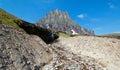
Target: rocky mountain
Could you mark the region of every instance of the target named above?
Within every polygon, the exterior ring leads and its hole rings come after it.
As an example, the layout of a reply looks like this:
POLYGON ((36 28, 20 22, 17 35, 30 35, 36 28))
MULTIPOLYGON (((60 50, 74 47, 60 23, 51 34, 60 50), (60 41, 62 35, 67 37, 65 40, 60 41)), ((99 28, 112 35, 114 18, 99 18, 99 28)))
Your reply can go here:
POLYGON ((45 16, 45 18, 39 20, 36 24, 36 25, 41 27, 50 29, 56 31, 60 31, 65 32, 69 34, 77 34, 75 33, 81 34, 90 35, 94 35, 94 31, 90 30, 88 30, 80 26, 74 22, 72 21, 67 12, 63 12, 57 9, 56 11, 52 11, 48 14, 45 16))
POLYGON ((120 66, 120 40, 118 39, 102 37, 89 36, 85 36, 83 35, 71 37, 60 34, 60 36, 59 37, 52 32, 50 30, 41 28, 20 19, 6 12, 1 9, 0 12, 0 70, 119 70, 120 66))

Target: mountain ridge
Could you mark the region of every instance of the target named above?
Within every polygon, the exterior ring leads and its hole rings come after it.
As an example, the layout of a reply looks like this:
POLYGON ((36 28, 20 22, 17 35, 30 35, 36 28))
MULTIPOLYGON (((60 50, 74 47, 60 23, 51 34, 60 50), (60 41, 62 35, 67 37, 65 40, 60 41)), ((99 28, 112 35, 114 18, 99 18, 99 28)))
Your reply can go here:
POLYGON ((92 35, 94 35, 94 31, 90 30, 88 30, 80 26, 72 20, 69 16, 67 12, 63 12, 57 9, 55 11, 51 11, 48 15, 47 13, 46 16, 42 19, 40 19, 37 23, 36 21, 36 25, 44 28, 48 28, 52 30, 58 31, 62 31, 68 33, 69 34, 73 34, 71 33, 75 32, 79 34, 92 35))

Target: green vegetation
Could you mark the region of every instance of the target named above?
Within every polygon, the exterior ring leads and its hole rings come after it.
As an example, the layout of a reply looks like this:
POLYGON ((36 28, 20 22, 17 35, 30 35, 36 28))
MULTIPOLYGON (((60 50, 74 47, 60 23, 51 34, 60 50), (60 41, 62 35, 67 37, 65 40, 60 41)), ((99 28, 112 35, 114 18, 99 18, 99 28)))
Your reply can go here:
POLYGON ((55 33, 59 36, 70 37, 71 35, 65 32, 59 31, 55 33))
POLYGON ((80 34, 76 34, 72 35, 62 31, 59 31, 55 33, 59 36, 68 37, 81 36, 88 36, 90 35, 80 34))
POLYGON ((2 9, 0 9, 0 23, 7 25, 9 25, 15 28, 16 28, 20 27, 16 24, 16 21, 19 22, 17 21, 21 22, 21 20, 14 16, 8 13, 2 9))

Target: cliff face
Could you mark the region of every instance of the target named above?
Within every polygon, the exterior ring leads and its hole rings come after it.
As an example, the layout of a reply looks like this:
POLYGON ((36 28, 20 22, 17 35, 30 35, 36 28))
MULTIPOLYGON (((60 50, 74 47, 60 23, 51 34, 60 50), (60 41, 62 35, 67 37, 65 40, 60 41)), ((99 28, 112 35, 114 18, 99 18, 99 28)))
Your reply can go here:
POLYGON ((61 31, 71 34, 74 32, 79 34, 94 35, 94 31, 90 30, 88 30, 80 26, 71 20, 67 12, 63 12, 59 10, 55 10, 57 11, 51 12, 45 16, 46 17, 42 19, 37 22, 36 25, 41 27, 50 29, 56 31, 61 31))

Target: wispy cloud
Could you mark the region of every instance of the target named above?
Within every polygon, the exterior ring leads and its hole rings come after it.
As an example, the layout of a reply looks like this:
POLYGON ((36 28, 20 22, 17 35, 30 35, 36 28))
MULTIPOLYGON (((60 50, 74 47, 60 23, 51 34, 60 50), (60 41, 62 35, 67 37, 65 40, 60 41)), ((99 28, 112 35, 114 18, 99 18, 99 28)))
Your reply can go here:
POLYGON ((109 8, 114 9, 115 7, 116 6, 112 3, 108 3, 109 8))
POLYGON ((76 16, 81 19, 82 19, 86 17, 88 15, 86 14, 80 14, 76 16))

